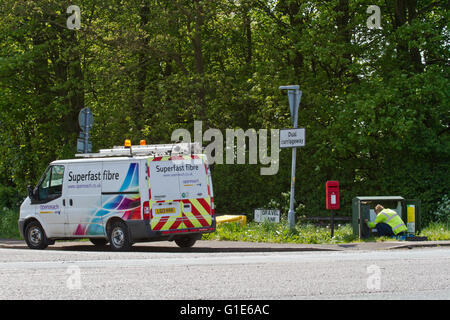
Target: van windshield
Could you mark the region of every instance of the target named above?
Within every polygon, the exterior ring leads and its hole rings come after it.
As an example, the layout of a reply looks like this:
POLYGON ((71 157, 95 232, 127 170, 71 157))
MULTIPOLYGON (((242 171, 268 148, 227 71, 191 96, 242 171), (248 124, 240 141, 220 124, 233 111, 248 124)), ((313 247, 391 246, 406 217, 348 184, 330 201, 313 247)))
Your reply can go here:
POLYGON ((53 200, 61 196, 62 192, 63 179, 64 173, 64 166, 51 166, 45 171, 42 181, 38 187, 38 200, 44 202, 53 200))

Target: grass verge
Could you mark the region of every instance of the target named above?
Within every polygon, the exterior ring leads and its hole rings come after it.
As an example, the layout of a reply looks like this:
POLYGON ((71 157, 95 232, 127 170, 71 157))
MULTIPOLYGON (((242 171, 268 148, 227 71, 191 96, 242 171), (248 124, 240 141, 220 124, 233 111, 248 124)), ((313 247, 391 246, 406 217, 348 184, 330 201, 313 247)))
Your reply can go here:
POLYGON ((227 223, 219 225, 214 233, 204 235, 203 240, 218 240, 241 241, 262 242, 285 243, 318 244, 335 243, 347 243, 359 240, 353 234, 351 224, 335 225, 334 236, 332 239, 329 227, 322 227, 311 224, 297 224, 295 230, 290 230, 286 221, 279 223, 273 223, 267 222, 261 223, 249 222, 247 225, 243 226, 238 223, 227 223))
POLYGON ((428 237, 428 240, 433 241, 450 240, 450 232, 449 225, 445 223, 436 223, 432 222, 425 228, 420 232, 420 236, 424 236, 428 237))
MULTIPOLYGON (((298 224, 293 231, 289 230, 287 221, 282 221, 279 223, 274 223, 266 222, 262 223, 250 222, 246 225, 242 226, 238 223, 227 223, 219 225, 214 233, 203 235, 202 240, 209 240, 247 241, 258 242, 289 243, 310 244, 323 244, 346 243, 362 241, 353 235, 352 228, 350 224, 337 224, 335 227, 334 238, 330 237, 330 228, 318 226, 311 224, 298 224)), ((19 210, 3 209, 0 213, 0 238, 7 239, 21 239, 17 223, 19 216, 19 210)), ((450 240, 450 232, 449 225, 444 223, 430 223, 427 227, 422 230, 419 236, 426 236, 431 241, 450 240)), ((365 239, 364 241, 384 241, 393 239, 386 237, 365 239)))
MULTIPOLYGON (((318 226, 311 224, 297 224, 295 230, 290 230, 286 221, 279 223, 272 223, 268 222, 260 223, 250 222, 244 226, 238 223, 227 223, 219 225, 214 233, 203 235, 202 240, 217 240, 240 241, 262 242, 285 243, 314 244, 326 244, 345 243, 365 241, 367 242, 374 241, 392 241, 393 239, 389 237, 370 238, 362 240, 353 235, 352 226, 348 224, 336 225, 333 239, 331 236, 329 227, 318 226)), ((420 236, 427 236, 429 241, 450 240, 450 231, 447 225, 440 223, 432 223, 421 231, 420 236)))

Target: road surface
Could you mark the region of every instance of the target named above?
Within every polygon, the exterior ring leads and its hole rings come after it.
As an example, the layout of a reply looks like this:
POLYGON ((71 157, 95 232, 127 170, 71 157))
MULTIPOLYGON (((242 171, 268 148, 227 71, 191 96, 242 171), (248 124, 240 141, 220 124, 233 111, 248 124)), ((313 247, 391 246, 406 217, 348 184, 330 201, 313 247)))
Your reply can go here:
POLYGON ((132 252, 120 253, 95 249, 88 242, 75 245, 39 251, 22 248, 0 248, 0 299, 115 299, 124 300, 147 299, 225 299, 251 300, 256 299, 445 299, 450 299, 450 247, 423 248, 388 250, 299 251, 293 250, 216 250, 212 248, 201 250, 182 250, 161 242, 162 247, 139 244, 132 252))

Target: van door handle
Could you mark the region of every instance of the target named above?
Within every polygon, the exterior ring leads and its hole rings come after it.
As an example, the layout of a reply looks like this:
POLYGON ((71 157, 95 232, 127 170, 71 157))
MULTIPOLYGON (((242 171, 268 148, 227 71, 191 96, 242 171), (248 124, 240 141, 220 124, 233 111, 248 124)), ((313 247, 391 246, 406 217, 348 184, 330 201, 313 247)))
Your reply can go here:
POLYGON ((70 206, 73 206, 73 201, 71 198, 69 201, 70 206))

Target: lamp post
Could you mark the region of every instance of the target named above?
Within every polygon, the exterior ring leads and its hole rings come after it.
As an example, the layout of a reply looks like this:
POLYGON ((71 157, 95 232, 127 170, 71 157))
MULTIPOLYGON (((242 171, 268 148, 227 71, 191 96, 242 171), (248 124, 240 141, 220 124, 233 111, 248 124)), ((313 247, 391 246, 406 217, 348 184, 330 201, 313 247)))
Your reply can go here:
MULTIPOLYGON (((288 96, 291 115, 291 119, 293 124, 293 128, 296 129, 298 122, 298 110, 301 99, 302 93, 299 89, 299 85, 289 85, 287 86, 280 86, 279 89, 282 90, 288 90, 288 96)), ((294 197, 295 189, 296 160, 296 147, 292 147, 292 156, 291 179, 290 204, 290 208, 288 214, 288 219, 290 228, 292 231, 295 227, 294 197)))

